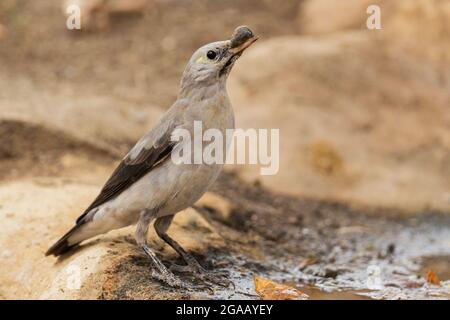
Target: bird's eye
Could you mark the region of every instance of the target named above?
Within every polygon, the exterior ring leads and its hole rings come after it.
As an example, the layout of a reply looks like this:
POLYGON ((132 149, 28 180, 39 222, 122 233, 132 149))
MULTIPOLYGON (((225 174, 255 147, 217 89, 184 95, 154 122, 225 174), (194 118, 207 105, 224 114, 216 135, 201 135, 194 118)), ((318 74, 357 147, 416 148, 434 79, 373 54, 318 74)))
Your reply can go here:
POLYGON ((217 54, 215 51, 211 50, 207 52, 207 57, 212 60, 216 58, 217 54))

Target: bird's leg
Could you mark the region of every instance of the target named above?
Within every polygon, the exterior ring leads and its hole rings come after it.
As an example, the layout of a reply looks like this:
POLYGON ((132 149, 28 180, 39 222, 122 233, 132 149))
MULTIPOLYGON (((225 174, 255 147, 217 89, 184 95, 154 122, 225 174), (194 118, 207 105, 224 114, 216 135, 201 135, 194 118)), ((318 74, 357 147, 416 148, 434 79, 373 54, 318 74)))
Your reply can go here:
POLYGON ((167 231, 173 219, 174 215, 157 218, 154 224, 157 235, 163 240, 177 252, 187 264, 186 266, 182 266, 174 264, 169 268, 174 271, 191 273, 195 276, 205 281, 211 282, 223 286, 227 287, 232 283, 223 277, 228 274, 221 272, 210 272, 203 268, 195 258, 190 254, 179 244, 168 235, 167 231))
MULTIPOLYGON (((182 258, 187 264, 187 266, 200 272, 206 271, 191 254, 190 254, 179 244, 168 235, 167 231, 172 221, 174 216, 172 214, 171 216, 167 216, 159 218, 155 221, 154 227, 159 237, 172 247, 182 258)), ((174 268, 178 271, 182 271, 184 266, 179 266, 174 268)))
POLYGON ((165 283, 173 287, 185 287, 184 283, 179 280, 172 272, 168 270, 148 245, 147 240, 148 227, 150 223, 154 216, 152 212, 145 210, 140 215, 139 220, 137 224, 135 236, 137 243, 144 251, 150 259, 151 263, 153 267, 152 273, 152 277, 165 283))

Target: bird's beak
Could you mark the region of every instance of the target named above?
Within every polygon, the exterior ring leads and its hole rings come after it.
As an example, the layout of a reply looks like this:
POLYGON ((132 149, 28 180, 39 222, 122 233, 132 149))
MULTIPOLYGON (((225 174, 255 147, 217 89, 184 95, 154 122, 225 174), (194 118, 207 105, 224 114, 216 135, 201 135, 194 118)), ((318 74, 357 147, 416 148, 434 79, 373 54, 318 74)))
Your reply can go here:
POLYGON ((256 36, 252 36, 252 37, 248 39, 239 45, 234 47, 231 47, 229 51, 233 54, 236 54, 241 53, 259 39, 260 38, 256 36))
POLYGON ((242 52, 255 42, 258 39, 249 28, 245 26, 237 27, 229 41, 229 47, 227 51, 226 49, 227 55, 227 59, 220 70, 219 76, 221 76, 228 73, 236 60, 241 56, 242 52))
POLYGON ((241 53, 251 45, 258 39, 249 28, 245 26, 241 26, 241 27, 236 28, 230 40, 230 47, 229 52, 234 55, 239 54, 241 53))

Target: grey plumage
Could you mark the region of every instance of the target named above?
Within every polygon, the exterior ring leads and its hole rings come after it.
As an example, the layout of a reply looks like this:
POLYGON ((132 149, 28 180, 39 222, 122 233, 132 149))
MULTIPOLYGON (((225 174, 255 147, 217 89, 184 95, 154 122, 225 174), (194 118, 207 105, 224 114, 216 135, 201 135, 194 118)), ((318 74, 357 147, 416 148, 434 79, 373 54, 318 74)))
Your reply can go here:
POLYGON ((204 131, 211 128, 217 129, 224 133, 226 129, 234 128, 234 116, 226 89, 226 80, 233 65, 245 49, 257 39, 247 27, 239 27, 235 32, 231 40, 215 42, 202 47, 195 52, 188 63, 182 77, 178 99, 153 128, 141 138, 124 158, 108 180, 95 200, 76 221, 76 225, 47 251, 46 255, 61 255, 82 241, 114 229, 136 224, 136 241, 151 259, 154 269, 154 276, 171 285, 180 285, 179 280, 171 274, 148 247, 146 238, 149 224, 154 220, 157 234, 180 254, 189 266, 194 267, 197 271, 202 270, 200 265, 172 239, 166 233, 174 214, 194 204, 215 180, 222 169, 222 164, 176 164, 170 160, 170 154, 174 149, 182 147, 182 142, 174 142, 170 139, 174 129, 183 128, 193 134, 194 121, 202 121, 204 131))

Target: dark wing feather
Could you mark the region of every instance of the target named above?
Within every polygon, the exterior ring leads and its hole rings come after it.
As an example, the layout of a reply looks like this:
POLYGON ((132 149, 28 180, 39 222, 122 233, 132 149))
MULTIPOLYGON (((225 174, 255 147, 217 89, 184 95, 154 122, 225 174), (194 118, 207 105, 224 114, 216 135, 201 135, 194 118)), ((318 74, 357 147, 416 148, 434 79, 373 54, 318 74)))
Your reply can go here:
POLYGON ((140 140, 122 161, 115 170, 102 189, 100 193, 90 206, 84 212, 77 220, 77 224, 81 222, 84 217, 93 209, 116 197, 151 170, 163 162, 169 157, 174 146, 174 142, 170 141, 170 136, 175 126, 172 122, 168 124, 162 124, 150 132, 140 140))

